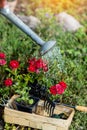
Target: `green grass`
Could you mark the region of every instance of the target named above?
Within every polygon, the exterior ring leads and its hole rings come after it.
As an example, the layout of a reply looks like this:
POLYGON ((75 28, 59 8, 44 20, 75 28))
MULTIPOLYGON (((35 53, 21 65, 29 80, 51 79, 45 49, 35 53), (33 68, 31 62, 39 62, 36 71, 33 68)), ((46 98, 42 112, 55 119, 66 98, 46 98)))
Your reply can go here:
MULTIPOLYGON (((63 102, 72 105, 78 105, 87 106, 87 71, 86 72, 87 68, 87 34, 81 29, 76 32, 77 33, 64 32, 60 30, 59 29, 56 25, 52 24, 52 26, 50 23, 49 29, 50 30, 48 33, 48 27, 47 29, 45 25, 46 32, 43 34, 44 30, 44 28, 43 27, 41 31, 40 29, 40 33, 42 30, 42 35, 45 35, 44 37, 50 39, 50 38, 55 39, 56 39, 57 43, 58 46, 60 47, 64 62, 65 62, 65 69, 67 73, 65 77, 63 77, 68 85, 68 89, 64 95, 63 96, 63 102), (53 26, 53 29, 51 32, 50 28, 53 26), (52 34, 50 33, 52 32, 52 34)), ((72 123, 70 127, 70 130, 86 130, 87 128, 87 113, 76 111, 75 110, 75 115, 72 123)))
MULTIPOLYGON (((63 61, 65 66, 63 69, 67 72, 63 75, 59 75, 61 76, 55 77, 55 80, 64 79, 68 85, 68 87, 64 95, 62 96, 63 102, 72 105, 79 105, 86 106, 87 104, 87 34, 83 31, 85 30, 79 29, 76 33, 64 32, 55 24, 54 18, 50 19, 45 19, 44 21, 44 16, 42 13, 42 25, 38 28, 37 32, 39 36, 43 38, 44 40, 55 39, 56 39, 57 43, 57 47, 58 45, 60 48, 63 59, 63 61), (49 25, 49 29, 48 27, 49 25)), ((2 17, 0 17, 0 51, 2 51, 6 53, 8 57, 8 62, 9 60, 9 59, 14 57, 15 59, 18 58, 24 60, 26 59, 28 55, 33 56, 38 56, 38 53, 39 47, 27 36, 14 26, 4 18, 2 17)), ((87 130, 87 113, 76 111, 74 116, 73 121, 70 127, 70 130, 87 130)), ((86 28, 87 24, 86 20, 85 22, 84 20, 85 25, 84 23, 85 27, 83 28, 86 28)), ((41 19, 41 14, 40 17, 41 19)))

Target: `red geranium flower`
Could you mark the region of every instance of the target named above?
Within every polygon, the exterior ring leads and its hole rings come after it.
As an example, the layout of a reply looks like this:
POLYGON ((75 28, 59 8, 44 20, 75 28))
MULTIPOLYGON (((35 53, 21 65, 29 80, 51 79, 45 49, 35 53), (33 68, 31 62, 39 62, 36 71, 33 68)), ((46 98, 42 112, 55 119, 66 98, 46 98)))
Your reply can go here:
POLYGON ((19 66, 19 62, 15 60, 11 60, 10 63, 10 65, 9 65, 11 69, 17 69, 19 66))
POLYGON ((0 57, 1 59, 5 59, 6 57, 6 55, 2 52, 0 52, 0 57))
POLYGON ((50 89, 50 93, 54 95, 58 94, 57 93, 57 91, 56 86, 51 86, 50 89))
POLYGON ((67 86, 68 85, 64 82, 62 81, 58 83, 61 85, 65 90, 67 86))
POLYGON ((31 65, 28 67, 28 71, 32 72, 36 72, 36 66, 35 65, 31 65))
POLYGON ((31 58, 33 59, 29 59, 29 65, 27 69, 28 69, 28 71, 32 72, 36 72, 36 68, 37 70, 36 65, 36 58, 31 58))
POLYGON ((46 63, 40 58, 41 59, 36 60, 36 58, 33 58, 29 60, 29 64, 28 71, 39 73, 40 71, 38 70, 43 69, 44 72, 48 71, 48 67, 46 63))
POLYGON ((12 86, 13 82, 12 83, 12 79, 9 78, 5 80, 4 83, 6 87, 12 86))
POLYGON ((47 72, 48 71, 48 67, 46 66, 43 68, 44 72, 47 72))
POLYGON ((29 64, 31 65, 35 65, 36 61, 36 58, 31 58, 33 59, 29 59, 29 64))
POLYGON ((43 67, 43 60, 41 58, 36 61, 36 65, 37 69, 39 69, 43 67))
POLYGON ((56 85, 57 93, 59 94, 63 94, 67 86, 65 82, 62 81, 57 84, 56 85))
POLYGON ((46 64, 45 61, 44 62, 41 58, 36 61, 36 65, 37 69, 43 69, 44 72, 47 72, 48 70, 47 62, 46 64))
POLYGON ((51 94, 56 95, 57 94, 61 95, 59 94, 63 94, 67 86, 65 82, 62 81, 60 82, 54 86, 53 85, 50 89, 51 94))
POLYGON ((58 94, 63 94, 64 93, 64 89, 60 84, 56 84, 57 95, 58 94))
POLYGON ((0 59, 0 65, 2 66, 6 64, 6 60, 4 59, 0 59))

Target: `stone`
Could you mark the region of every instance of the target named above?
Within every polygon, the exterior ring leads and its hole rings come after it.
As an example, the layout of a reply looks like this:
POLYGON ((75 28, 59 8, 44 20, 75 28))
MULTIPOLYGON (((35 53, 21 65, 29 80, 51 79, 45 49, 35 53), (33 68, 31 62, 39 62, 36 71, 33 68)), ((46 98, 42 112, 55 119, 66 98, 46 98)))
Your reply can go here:
POLYGON ((69 31, 74 32, 78 30, 78 29, 82 27, 82 25, 78 22, 80 21, 77 21, 74 17, 70 15, 65 12, 63 12, 59 13, 57 16, 56 14, 56 19, 59 24, 65 31, 69 31))
POLYGON ((35 30, 41 22, 40 21, 38 18, 31 15, 32 16, 19 15, 17 15, 22 21, 32 29, 35 30))

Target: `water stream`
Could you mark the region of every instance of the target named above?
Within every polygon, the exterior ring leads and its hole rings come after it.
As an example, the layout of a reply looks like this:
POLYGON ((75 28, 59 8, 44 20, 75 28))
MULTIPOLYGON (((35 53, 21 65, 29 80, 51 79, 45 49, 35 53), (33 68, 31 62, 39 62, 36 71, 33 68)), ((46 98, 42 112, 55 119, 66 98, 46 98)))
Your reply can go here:
POLYGON ((57 46, 55 46, 41 58, 45 59, 48 63, 49 69, 49 70, 47 74, 47 78, 49 76, 51 76, 55 78, 57 76, 58 78, 58 73, 60 72, 61 74, 64 70, 64 61, 61 54, 60 48, 57 46))

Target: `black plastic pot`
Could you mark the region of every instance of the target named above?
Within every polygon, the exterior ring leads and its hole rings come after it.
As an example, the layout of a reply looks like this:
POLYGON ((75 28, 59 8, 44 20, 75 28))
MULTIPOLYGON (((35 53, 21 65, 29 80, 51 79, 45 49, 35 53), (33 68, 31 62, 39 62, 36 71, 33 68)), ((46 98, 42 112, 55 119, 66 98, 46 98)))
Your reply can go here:
POLYGON ((30 98, 34 100, 34 103, 30 105, 24 105, 16 101, 15 103, 17 107, 18 110, 21 111, 31 113, 35 112, 36 110, 37 105, 40 99, 36 97, 31 96, 33 97, 30 98))

